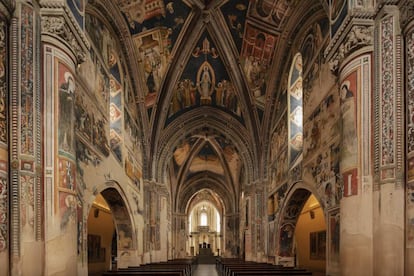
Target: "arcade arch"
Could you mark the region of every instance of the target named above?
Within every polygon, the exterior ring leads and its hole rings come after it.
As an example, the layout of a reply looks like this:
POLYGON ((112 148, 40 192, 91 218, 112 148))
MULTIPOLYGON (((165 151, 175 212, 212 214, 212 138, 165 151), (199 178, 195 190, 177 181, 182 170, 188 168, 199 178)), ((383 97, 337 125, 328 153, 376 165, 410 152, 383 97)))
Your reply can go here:
POLYGON ((328 238, 332 238, 327 235, 327 227, 323 205, 318 197, 318 194, 308 187, 301 183, 295 183, 291 188, 286 197, 279 216, 277 234, 276 236, 278 247, 276 254, 278 263, 287 266, 297 266, 316 271, 325 272, 327 262, 326 261, 327 253, 326 242, 328 238))
POLYGON ((88 273, 91 275, 95 273, 100 273, 118 267, 125 267, 129 265, 129 258, 135 255, 137 248, 137 239, 135 226, 131 218, 131 211, 128 207, 126 198, 121 191, 113 187, 102 190, 95 198, 88 213, 87 224, 87 241, 88 263, 88 273))

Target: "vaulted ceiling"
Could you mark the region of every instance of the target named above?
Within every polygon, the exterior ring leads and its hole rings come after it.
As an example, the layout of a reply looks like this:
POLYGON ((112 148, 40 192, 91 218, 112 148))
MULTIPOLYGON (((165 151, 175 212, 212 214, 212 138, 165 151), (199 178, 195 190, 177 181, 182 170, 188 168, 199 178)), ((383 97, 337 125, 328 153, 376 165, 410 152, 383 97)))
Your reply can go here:
POLYGON ((128 73, 135 91, 135 101, 140 112, 138 120, 142 128, 144 176, 162 183, 170 183, 170 190, 178 202, 181 196, 207 188, 214 190, 220 197, 228 200, 228 204, 240 194, 242 184, 251 183, 266 176, 266 163, 270 137, 275 118, 287 110, 285 95, 287 77, 292 59, 297 52, 304 51, 304 72, 310 71, 309 61, 319 49, 314 49, 314 45, 320 45, 327 33, 327 1, 313 0, 302 1, 296 0, 241 0, 235 1, 219 0, 203 1, 195 0, 173 1, 147 0, 95 0, 90 2, 86 12, 109 23, 115 36, 119 37, 128 73))

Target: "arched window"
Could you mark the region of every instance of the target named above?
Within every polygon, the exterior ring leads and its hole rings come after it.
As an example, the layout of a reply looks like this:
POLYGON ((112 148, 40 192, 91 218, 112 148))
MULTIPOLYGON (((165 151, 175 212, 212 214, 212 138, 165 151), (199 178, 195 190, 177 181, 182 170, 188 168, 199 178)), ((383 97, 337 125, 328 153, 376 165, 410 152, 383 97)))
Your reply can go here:
POLYGON ((220 233, 220 228, 221 230, 220 225, 220 215, 218 211, 216 211, 216 219, 217 217, 216 222, 216 232, 219 233, 220 233))
POLYGON ((208 222, 207 215, 206 211, 202 211, 200 215, 200 226, 208 226, 208 222))
POLYGON ((288 101, 289 141, 289 166, 296 162, 302 151, 303 145, 303 96, 302 73, 302 57, 300 53, 299 53, 294 56, 289 75, 288 90, 288 101))

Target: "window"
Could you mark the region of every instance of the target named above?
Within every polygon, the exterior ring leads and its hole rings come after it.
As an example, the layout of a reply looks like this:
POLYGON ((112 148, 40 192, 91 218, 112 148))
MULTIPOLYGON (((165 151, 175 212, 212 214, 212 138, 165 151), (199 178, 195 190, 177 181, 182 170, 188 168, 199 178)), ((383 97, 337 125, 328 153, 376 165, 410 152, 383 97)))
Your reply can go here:
POLYGON ((207 223, 207 214, 204 210, 200 215, 200 226, 205 226, 209 225, 207 223))

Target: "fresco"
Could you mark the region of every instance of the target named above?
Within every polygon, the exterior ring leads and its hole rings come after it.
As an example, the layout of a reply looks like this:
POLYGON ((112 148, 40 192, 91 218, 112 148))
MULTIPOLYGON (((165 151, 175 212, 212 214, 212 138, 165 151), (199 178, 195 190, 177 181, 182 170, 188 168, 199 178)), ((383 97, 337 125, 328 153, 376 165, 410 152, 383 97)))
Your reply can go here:
POLYGON ((272 166, 271 170, 271 189, 286 181, 288 173, 288 149, 284 149, 275 160, 272 166))
POLYGON ((72 191, 72 192, 76 191, 76 167, 73 161, 60 157, 58 161, 58 172, 59 178, 58 183, 58 187, 62 189, 72 191))
POLYGON ((279 244, 279 253, 278 255, 282 257, 292 257, 293 251, 293 241, 295 228, 293 224, 289 223, 285 223, 287 224, 282 225, 280 229, 279 244))
POLYGON ((34 190, 35 180, 33 176, 29 175, 20 175, 20 183, 21 187, 20 189, 21 197, 21 201, 20 210, 22 231, 27 234, 34 234, 35 213, 34 204, 34 190))
POLYGON ((208 143, 203 146, 203 147, 198 153, 192 160, 189 170, 191 172, 195 172, 202 171, 206 170, 214 173, 223 175, 224 173, 224 169, 220 160, 215 151, 209 143, 208 143))
POLYGON ((127 149, 133 153, 136 158, 142 159, 142 146, 140 138, 141 138, 141 134, 139 130, 139 128, 133 118, 133 116, 137 116, 135 115, 131 115, 129 110, 125 108, 124 109, 124 130, 123 134, 124 139, 124 143, 127 149))
MULTIPOLYGON (((99 153, 100 155, 107 156, 109 155, 109 145, 107 131, 106 127, 109 123, 107 121, 96 108, 96 105, 86 96, 81 96, 82 93, 77 93, 75 99, 75 126, 77 138, 81 140, 83 144, 87 144, 89 149, 88 152, 82 152, 78 150, 78 153, 83 156, 84 161, 90 159, 88 155, 92 152, 95 154, 99 153)), ((90 158, 93 160, 95 158, 90 158)))
POLYGON ((246 21, 245 33, 240 58, 242 67, 245 73, 249 85, 250 91, 258 103, 264 104, 264 97, 266 90, 266 83, 268 82, 269 76, 268 72, 270 67, 271 66, 275 48, 279 38, 276 35, 270 34, 263 30, 247 22, 246 21))
POLYGON ((60 61, 56 61, 57 74, 58 96, 58 110, 59 114, 58 118, 58 144, 59 150, 61 154, 67 153, 68 154, 74 154, 74 105, 76 84, 75 79, 73 75, 68 66, 60 61))
POLYGON ((278 29, 282 26, 281 25, 291 10, 290 3, 291 5, 292 1, 250 1, 251 3, 249 10, 248 16, 253 17, 272 25, 278 29))
POLYGON ((84 6, 85 4, 84 0, 66 0, 66 2, 68 6, 76 20, 80 27, 83 28, 84 20, 84 6))
POLYGON ((307 72, 303 80, 303 89, 305 93, 305 97, 309 96, 309 93, 313 86, 314 82, 319 76, 319 71, 321 67, 323 54, 318 51, 322 46, 324 39, 328 31, 326 26, 329 24, 324 20, 319 21, 310 26, 307 32, 300 48, 300 52, 302 55, 303 72, 307 72))
POLYGON ((272 135, 271 144, 271 161, 274 161, 281 152, 284 147, 286 147, 286 143, 285 143, 288 136, 287 123, 287 117, 286 112, 281 119, 279 121, 275 127, 275 130, 272 135))
POLYGON ((232 36, 235 44, 240 54, 243 41, 244 30, 245 26, 245 19, 247 11, 249 4, 249 0, 244 0, 240 1, 229 1, 220 8, 223 15, 225 19, 232 36))
POLYGON ((92 42, 92 44, 96 50, 96 52, 100 54, 104 61, 108 61, 109 54, 108 50, 111 48, 108 46, 111 40, 109 31, 103 23, 97 18, 89 14, 86 14, 85 19, 85 27, 87 34, 92 42))
POLYGON ((168 66, 173 47, 188 15, 190 10, 183 1, 140 0, 129 1, 123 0, 118 1, 122 12, 126 15, 134 42, 138 50, 138 62, 143 72, 142 81, 146 84, 145 99, 145 106, 152 107, 155 102, 157 93, 158 92, 168 66))
POLYGON ((357 120, 357 95, 359 90, 358 77, 358 69, 349 74, 342 82, 340 86, 341 113, 342 119, 342 130, 341 163, 341 171, 344 183, 344 196, 356 195, 358 193, 357 188, 357 176, 358 172, 357 168, 358 164, 358 136, 356 118, 357 120))
POLYGON ((348 13, 348 7, 347 9, 348 4, 348 0, 329 0, 330 14, 331 35, 332 38, 336 33, 340 27, 348 13))
POLYGON ((69 223, 77 223, 77 211, 78 201, 75 194, 73 193, 63 192, 63 191, 58 193, 59 195, 59 208, 61 223, 60 221, 60 226, 61 230, 63 230, 67 227, 69 223))
POLYGON ((140 184, 142 180, 142 170, 139 165, 137 161, 135 159, 133 153, 132 153, 128 151, 127 153, 127 157, 125 161, 125 170, 126 174, 138 188, 140 191, 140 184))
POLYGON ((310 115, 304 123, 304 143, 303 148, 304 158, 310 158, 316 154, 320 148, 329 146, 333 140, 338 139, 341 132, 341 119, 338 110, 340 110, 340 101, 336 92, 333 91, 325 97, 310 115))
POLYGON ((303 179, 306 179, 306 182, 317 188, 319 194, 323 196, 325 202, 321 202, 327 208, 335 206, 339 204, 339 200, 342 198, 343 190, 347 187, 342 187, 339 169, 340 153, 340 148, 339 143, 337 140, 335 143, 331 144, 329 148, 322 151, 315 158, 310 161, 307 161, 304 167, 304 174, 303 179))
POLYGON ((197 44, 188 63, 181 77, 176 86, 170 106, 169 115, 169 121, 185 111, 197 106, 204 105, 209 105, 217 107, 239 117, 241 116, 241 112, 235 87, 229 79, 227 72, 223 63, 220 58, 217 50, 212 42, 208 34, 204 33, 197 44))

